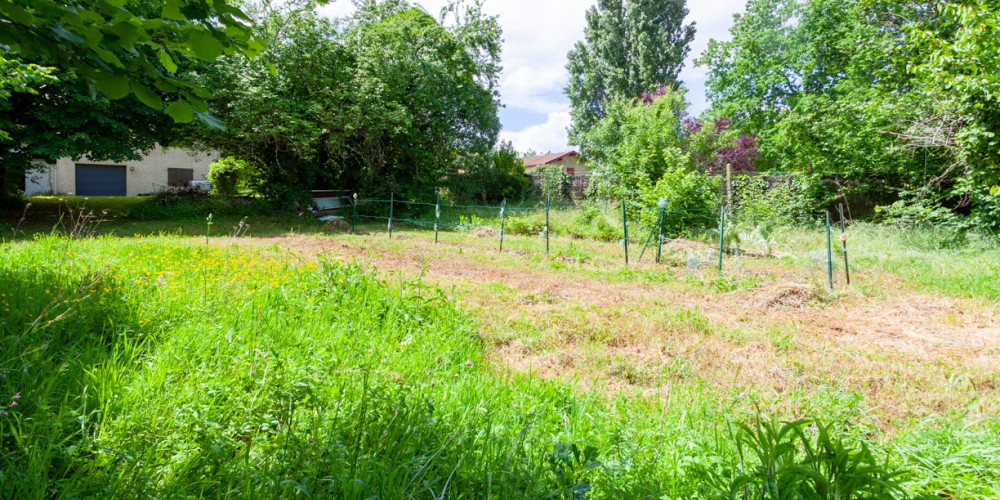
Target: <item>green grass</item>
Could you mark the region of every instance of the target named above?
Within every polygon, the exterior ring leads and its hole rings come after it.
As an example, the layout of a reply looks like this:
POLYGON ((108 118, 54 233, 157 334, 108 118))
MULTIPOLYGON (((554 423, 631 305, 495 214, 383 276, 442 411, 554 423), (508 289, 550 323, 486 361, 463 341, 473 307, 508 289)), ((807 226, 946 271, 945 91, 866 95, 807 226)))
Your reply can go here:
MULTIPOLYGON (((567 383, 540 380, 495 364, 480 339, 476 320, 457 308, 450 294, 405 277, 387 282, 358 264, 302 260, 277 251, 208 246, 180 237, 71 239, 50 236, 0 245, 0 478, 0 496, 7 498, 90 497, 110 498, 191 497, 450 498, 725 498, 744 481, 753 489, 815 468, 825 479, 836 476, 825 456, 857 462, 852 476, 877 477, 892 473, 911 493, 953 492, 957 498, 993 498, 1000 475, 1000 425, 993 421, 961 426, 961 419, 915 423, 891 443, 875 435, 857 398, 833 388, 817 388, 801 412, 823 416, 834 439, 825 445, 812 426, 763 440, 748 437, 785 428, 735 409, 735 402, 754 394, 717 392, 709 387, 657 397, 582 393, 567 383), (790 452, 785 443, 802 451, 812 445, 830 452, 818 458, 790 452), (781 459, 765 468, 755 454, 781 459), (733 421, 751 425, 742 431, 733 421)), ((702 316, 675 317, 675 321, 707 328, 702 316)), ((620 368, 638 377, 648 376, 628 365, 620 368)), ((880 495, 901 498, 908 494, 897 491, 880 495)))

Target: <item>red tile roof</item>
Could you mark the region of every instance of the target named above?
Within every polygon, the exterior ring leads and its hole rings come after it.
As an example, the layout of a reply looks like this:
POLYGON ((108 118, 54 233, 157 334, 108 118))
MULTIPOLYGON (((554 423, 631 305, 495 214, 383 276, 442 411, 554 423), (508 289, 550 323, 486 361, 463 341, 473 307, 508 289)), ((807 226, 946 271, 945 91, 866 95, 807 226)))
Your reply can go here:
POLYGON ((522 159, 522 161, 526 167, 532 167, 554 163, 567 157, 579 155, 576 151, 569 151, 560 153, 530 157, 522 159))

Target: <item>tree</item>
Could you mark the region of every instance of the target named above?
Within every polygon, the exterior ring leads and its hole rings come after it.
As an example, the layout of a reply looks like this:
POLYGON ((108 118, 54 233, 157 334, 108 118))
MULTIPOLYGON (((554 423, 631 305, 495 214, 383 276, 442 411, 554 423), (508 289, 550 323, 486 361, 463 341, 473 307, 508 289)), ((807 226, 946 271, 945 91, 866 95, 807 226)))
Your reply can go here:
POLYGON ((258 190, 272 199, 287 198, 315 186, 335 186, 375 197, 395 192, 398 198, 433 199, 436 189, 473 161, 488 165, 499 128, 496 88, 500 32, 495 20, 484 19, 477 4, 464 10, 459 25, 447 26, 403 0, 362 2, 353 18, 332 21, 317 17, 309 5, 291 10, 260 10, 259 35, 270 43, 264 59, 275 61, 277 72, 246 58, 232 57, 198 70, 200 83, 219 90, 213 103, 230 128, 208 135, 207 144, 231 156, 247 160, 256 173, 258 190))
POLYGON ((462 155, 455 175, 450 175, 444 184, 454 200, 475 200, 487 203, 498 203, 504 200, 522 200, 529 194, 530 181, 525 174, 525 168, 520 155, 509 141, 500 141, 491 151, 484 155, 479 153, 467 153, 462 155))
POLYGON ((137 160, 141 151, 149 151, 156 143, 169 144, 176 131, 176 125, 169 117, 132 99, 111 100, 101 95, 92 96, 87 86, 75 81, 70 73, 46 71, 44 83, 29 87, 29 91, 13 92, 5 99, 0 99, 0 130, 6 131, 5 137, 0 137, 0 203, 8 204, 12 194, 25 186, 23 173, 40 161, 51 164, 64 157, 77 157, 84 154, 97 161, 114 161, 137 160))
POLYGON ((684 26, 683 22, 688 13, 684 0, 598 0, 597 5, 588 10, 586 17, 585 40, 578 42, 569 53, 567 67, 571 79, 565 91, 570 100, 573 123, 570 130, 570 143, 580 144, 581 136, 608 114, 607 103, 612 100, 637 98, 644 92, 662 86, 678 86, 677 78, 695 34, 694 22, 684 26))
POLYGON ((715 116, 732 116, 734 130, 759 136, 762 169, 815 174, 824 181, 812 190, 821 204, 856 192, 881 205, 904 199, 895 205, 897 212, 913 206, 918 214, 942 213, 934 207, 947 206, 964 212, 988 205, 988 187, 999 174, 1000 88, 996 26, 1000 21, 1000 9, 994 0, 972 0, 956 2, 897 2, 885 0, 755 0, 748 3, 746 13, 737 17, 730 42, 712 42, 698 63, 709 67, 708 88, 715 116))
POLYGON ((251 37, 244 13, 224 1, 177 0, 155 3, 138 3, 121 0, 73 0, 66 2, 43 0, 0 1, 0 150, 0 203, 8 203, 15 192, 23 186, 23 173, 36 161, 54 162, 57 158, 87 155, 94 160, 123 160, 139 158, 138 152, 151 149, 155 143, 167 144, 175 129, 162 119, 164 112, 177 122, 190 122, 196 116, 202 121, 216 127, 223 125, 210 115, 206 100, 210 92, 179 75, 195 60, 210 61, 224 54, 252 56, 264 46, 251 37))
MULTIPOLYGON (((163 3, 138 4, 121 0, 12 0, 0 2, 0 45, 21 57, 40 57, 49 65, 59 69, 88 84, 110 99, 120 99, 132 94, 147 106, 157 109, 164 108, 163 94, 169 99, 164 111, 179 122, 190 122, 195 115, 212 124, 205 100, 209 94, 206 90, 176 76, 179 60, 186 56, 210 62, 222 55, 240 54, 253 55, 264 47, 251 36, 251 28, 243 21, 250 21, 241 10, 224 1, 186 0, 168 0, 163 3)), ((0 87, 4 86, 5 76, 0 76, 0 87)))
POLYGON ((607 116, 579 137, 592 171, 590 191, 598 196, 636 201, 642 189, 656 183, 666 172, 676 170, 690 170, 689 156, 684 150, 684 132, 681 119, 686 108, 682 92, 664 89, 648 102, 640 99, 616 99, 607 103, 607 116))
POLYGON ((684 120, 685 149, 689 152, 693 165, 697 168, 713 174, 721 174, 727 171, 728 165, 734 173, 756 172, 759 158, 759 147, 756 143, 757 137, 743 133, 736 134, 730 127, 732 120, 727 117, 718 117, 706 123, 701 119, 690 117, 684 120))
POLYGON ((906 61, 914 57, 912 44, 906 44, 903 30, 889 22, 909 13, 907 6, 863 0, 755 0, 748 3, 746 12, 736 17, 730 42, 712 42, 697 63, 708 67, 708 93, 712 103, 711 115, 732 117, 732 130, 756 137, 761 156, 758 165, 764 170, 810 174, 835 181, 813 187, 820 203, 827 203, 834 197, 857 193, 884 203, 895 198, 899 189, 919 181, 924 163, 883 131, 896 129, 903 112, 910 115, 922 97, 911 75, 906 73, 906 61))
POLYGON ((1000 176, 1000 27, 1000 5, 994 0, 968 0, 960 2, 939 3, 924 22, 911 22, 905 28, 912 40, 918 57, 912 58, 908 70, 925 86, 927 98, 920 114, 907 121, 900 131, 891 133, 912 147, 938 149, 946 160, 943 169, 925 181, 919 197, 923 199, 929 190, 945 187, 941 197, 959 200, 959 205, 972 204, 974 224, 1000 231, 1000 211, 995 194, 990 194, 990 188, 1000 176))

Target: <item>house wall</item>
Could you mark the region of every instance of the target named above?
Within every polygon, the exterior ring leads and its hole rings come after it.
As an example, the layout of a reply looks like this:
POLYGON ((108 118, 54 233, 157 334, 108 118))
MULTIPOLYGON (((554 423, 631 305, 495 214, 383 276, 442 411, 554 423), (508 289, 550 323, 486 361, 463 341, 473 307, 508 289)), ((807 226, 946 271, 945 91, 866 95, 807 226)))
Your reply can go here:
POLYGON ((590 175, 590 171, 585 165, 579 162, 579 156, 569 156, 555 163, 566 169, 573 168, 574 170, 574 176, 585 176, 590 175))
POLYGON ((25 187, 24 191, 26 196, 31 196, 48 195, 52 194, 52 174, 50 165, 40 164, 34 168, 25 173, 25 187))
POLYGON ((126 165, 126 195, 131 196, 162 191, 168 189, 168 168, 190 168, 194 170, 194 180, 206 180, 210 165, 218 159, 218 154, 199 153, 177 148, 164 149, 157 145, 153 150, 140 161, 122 162, 105 162, 93 161, 85 157, 75 161, 70 158, 62 158, 56 162, 56 169, 49 172, 49 185, 57 184, 57 194, 75 194, 76 186, 75 167, 77 163, 100 165, 126 165))
MULTIPOLYGON (((549 164, 554 165, 558 165, 563 167, 564 171, 569 168, 574 168, 574 176, 586 176, 590 175, 590 170, 585 165, 579 162, 579 156, 570 156, 549 164)), ((525 172, 527 174, 531 174, 534 169, 540 166, 535 166, 533 167, 526 167, 525 172)))

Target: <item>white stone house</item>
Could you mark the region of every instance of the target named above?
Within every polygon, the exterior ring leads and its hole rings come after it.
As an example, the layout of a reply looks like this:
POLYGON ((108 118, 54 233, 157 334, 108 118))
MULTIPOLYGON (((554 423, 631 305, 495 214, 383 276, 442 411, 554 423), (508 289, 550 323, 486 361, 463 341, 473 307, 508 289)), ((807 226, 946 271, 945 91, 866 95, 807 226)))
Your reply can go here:
POLYGON ((134 196, 165 191, 172 187, 184 187, 200 181, 206 182, 210 164, 218 159, 218 154, 191 151, 179 148, 163 148, 157 146, 139 161, 123 162, 97 162, 84 157, 77 160, 66 158, 59 159, 54 165, 40 165, 26 174, 25 196, 47 195, 104 196, 134 196))

